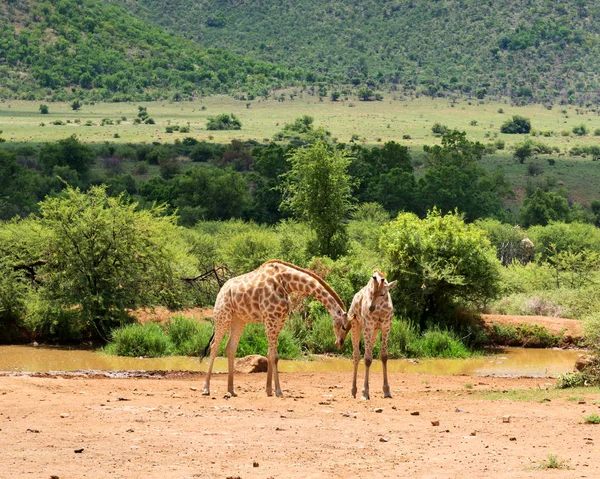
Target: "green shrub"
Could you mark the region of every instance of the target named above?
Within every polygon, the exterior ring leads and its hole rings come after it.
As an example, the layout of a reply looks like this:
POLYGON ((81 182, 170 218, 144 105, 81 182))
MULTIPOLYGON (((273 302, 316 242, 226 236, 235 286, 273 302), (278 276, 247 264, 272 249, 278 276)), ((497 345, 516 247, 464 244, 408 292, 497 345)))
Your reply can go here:
POLYGON ((430 357, 453 358, 465 358, 471 355, 468 350, 455 334, 449 331, 444 331, 437 329, 429 329, 420 338, 409 345, 409 350, 414 357, 430 357))
POLYGON ((134 357, 160 357, 168 355, 171 351, 169 339, 163 327, 156 323, 149 323, 145 324, 132 324, 112 331, 112 342, 104 348, 107 353, 121 356, 134 357))
POLYGON ((242 125, 239 119, 233 114, 220 114, 214 117, 209 117, 206 126, 207 130, 241 130, 242 125))
POLYGON ((585 423, 592 424, 600 424, 600 417, 598 414, 594 413, 591 414, 583 418, 585 423))
POLYGON ((171 343, 171 348, 174 353, 178 355, 191 356, 197 356, 201 354, 210 340, 213 330, 213 326, 207 322, 200 322, 180 316, 171 319, 167 325, 167 330, 168 338, 171 343))
POLYGON ((449 214, 443 217, 438 210, 434 209, 422 220, 412 213, 402 213, 393 221, 384 226, 380 243, 380 247, 390 265, 390 279, 398 280, 402 286, 393 290, 392 295, 397 312, 410 319, 419 323, 423 331, 427 319, 444 314, 459 303, 482 304, 495 297, 499 294, 500 264, 485 232, 472 224, 466 224, 458 214, 449 214))
POLYGON ((514 115, 511 119, 507 120, 501 127, 501 132, 507 134, 526 134, 530 132, 531 128, 531 123, 529 119, 518 115, 514 115))
POLYGON ((558 376, 555 386, 558 389, 565 389, 569 388, 582 387, 586 385, 586 378, 584 374, 580 372, 574 372, 558 376))
MULTIPOLYGON (((268 356, 268 343, 264 326, 263 324, 253 324, 246 325, 238 346, 236 357, 242 357, 254 354, 259 354, 264 356, 268 356)), ((280 333, 277 346, 278 354, 281 359, 295 359, 301 356, 301 352, 299 347, 292 336, 289 331, 284 329, 280 333)))

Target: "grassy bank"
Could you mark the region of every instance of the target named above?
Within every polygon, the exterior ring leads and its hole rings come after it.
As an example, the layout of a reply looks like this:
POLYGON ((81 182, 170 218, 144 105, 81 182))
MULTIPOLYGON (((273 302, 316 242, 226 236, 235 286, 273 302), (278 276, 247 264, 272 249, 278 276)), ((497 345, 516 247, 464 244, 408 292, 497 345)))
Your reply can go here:
MULTIPOLYGON (((200 322, 179 316, 163 324, 156 323, 134 324, 114 331, 111 343, 105 347, 105 351, 110 354, 134 357, 158 357, 172 355, 197 356, 202 354, 212 335, 213 327, 210 322, 200 322)), ((288 319, 279 337, 278 350, 281 359, 298 359, 306 355, 317 354, 341 354, 347 357, 352 356, 352 345, 349 337, 341 351, 335 346, 335 338, 331 325, 331 318, 324 313, 306 321, 297 314, 288 319)), ((478 353, 469 350, 453 332, 433 328, 421 335, 414 326, 402 320, 394 319, 389 344, 389 359, 416 357, 464 358, 478 353)), ((267 355, 268 346, 263 324, 248 324, 245 329, 237 350, 237 358, 252 354, 267 355)), ((220 346, 219 355, 225 356, 226 337, 220 346)), ((381 345, 379 340, 374 349, 374 355, 378 357, 381 345)))

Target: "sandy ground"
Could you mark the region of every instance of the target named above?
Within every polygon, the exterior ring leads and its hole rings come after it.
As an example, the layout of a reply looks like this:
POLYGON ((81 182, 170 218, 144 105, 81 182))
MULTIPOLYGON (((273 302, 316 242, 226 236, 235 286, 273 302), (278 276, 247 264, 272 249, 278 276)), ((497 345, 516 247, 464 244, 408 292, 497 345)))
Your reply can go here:
POLYGON ((552 389, 553 379, 507 378, 391 374, 393 399, 383 399, 380 374, 372 374, 370 402, 349 398, 351 376, 346 373, 294 373, 280 374, 285 398, 267 397, 264 390, 266 374, 236 374, 237 397, 225 398, 226 374, 213 376, 212 397, 201 396, 203 373, 163 373, 153 377, 123 378, 50 376, 42 375, 0 375, 0 478, 288 478, 416 477, 421 478, 600 478, 600 425, 584 424, 583 417, 599 412, 600 396, 596 387, 585 393, 561 392, 552 389), (568 469, 543 470, 538 468, 553 453, 568 469), (512 390, 537 390, 535 401, 515 401, 512 390), (490 399, 483 394, 492 390, 510 399, 490 399))

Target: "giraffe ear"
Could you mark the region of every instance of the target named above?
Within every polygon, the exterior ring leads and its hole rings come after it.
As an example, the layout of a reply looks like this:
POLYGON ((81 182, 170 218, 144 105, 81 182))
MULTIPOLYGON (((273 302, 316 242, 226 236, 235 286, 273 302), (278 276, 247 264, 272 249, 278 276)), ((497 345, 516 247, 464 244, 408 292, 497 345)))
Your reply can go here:
POLYGON ((392 282, 388 284, 388 291, 392 289, 397 284, 397 280, 396 280, 392 281, 392 282))

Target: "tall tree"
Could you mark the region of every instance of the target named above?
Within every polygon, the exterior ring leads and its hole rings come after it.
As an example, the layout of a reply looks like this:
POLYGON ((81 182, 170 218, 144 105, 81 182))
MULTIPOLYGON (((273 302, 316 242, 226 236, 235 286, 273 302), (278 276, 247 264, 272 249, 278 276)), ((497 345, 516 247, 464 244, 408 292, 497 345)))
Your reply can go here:
POLYGON ((297 150, 288 159, 292 169, 284 175, 282 208, 289 208, 297 218, 307 223, 316 234, 316 253, 334 258, 343 254, 347 247, 346 219, 352 208, 351 194, 352 180, 347 171, 351 161, 346 151, 332 150, 324 141, 318 141, 314 144, 297 150))

